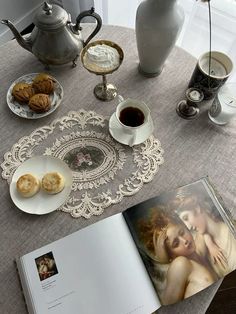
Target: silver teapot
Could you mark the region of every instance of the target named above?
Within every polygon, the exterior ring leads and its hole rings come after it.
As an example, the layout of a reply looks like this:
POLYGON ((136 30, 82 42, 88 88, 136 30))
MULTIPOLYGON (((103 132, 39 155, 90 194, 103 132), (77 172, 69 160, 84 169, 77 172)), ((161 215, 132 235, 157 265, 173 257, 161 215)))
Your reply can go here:
POLYGON ((75 66, 80 52, 85 45, 98 33, 102 25, 102 21, 100 16, 94 12, 94 8, 80 13, 76 19, 76 23, 74 25, 71 21, 70 15, 61 7, 55 4, 50 4, 45 1, 36 14, 33 22, 35 26, 29 37, 25 38, 18 32, 13 24, 8 20, 2 20, 1 23, 7 25, 11 30, 19 44, 25 49, 33 53, 41 62, 47 66, 52 65, 61 65, 72 61, 73 66, 75 66), (86 16, 91 16, 95 18, 97 22, 95 29, 85 41, 82 39, 80 21, 86 16))

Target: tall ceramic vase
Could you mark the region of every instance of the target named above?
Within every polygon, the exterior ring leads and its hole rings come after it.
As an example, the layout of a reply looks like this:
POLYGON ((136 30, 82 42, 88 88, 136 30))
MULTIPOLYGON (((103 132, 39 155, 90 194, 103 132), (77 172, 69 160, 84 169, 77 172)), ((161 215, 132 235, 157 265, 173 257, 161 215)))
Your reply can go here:
POLYGON ((137 10, 136 17, 136 36, 139 59, 139 71, 144 75, 150 77, 156 76, 160 74, 167 58, 175 44, 184 21, 184 11, 178 4, 176 0, 146 0, 141 2, 137 10))

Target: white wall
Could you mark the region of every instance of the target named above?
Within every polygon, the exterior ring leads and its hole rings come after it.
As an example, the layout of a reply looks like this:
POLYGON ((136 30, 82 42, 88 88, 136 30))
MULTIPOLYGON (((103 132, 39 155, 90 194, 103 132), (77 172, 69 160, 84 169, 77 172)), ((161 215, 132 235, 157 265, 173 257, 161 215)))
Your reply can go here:
MULTIPOLYGON (((0 0, 0 20, 4 19, 8 19, 15 24, 15 25, 20 32, 32 23, 34 15, 35 15, 35 10, 42 4, 42 0, 29 0, 31 1, 23 0, 0 0)), ((0 45, 5 42, 11 39, 13 36, 11 32, 7 26, 0 24, 0 45)))

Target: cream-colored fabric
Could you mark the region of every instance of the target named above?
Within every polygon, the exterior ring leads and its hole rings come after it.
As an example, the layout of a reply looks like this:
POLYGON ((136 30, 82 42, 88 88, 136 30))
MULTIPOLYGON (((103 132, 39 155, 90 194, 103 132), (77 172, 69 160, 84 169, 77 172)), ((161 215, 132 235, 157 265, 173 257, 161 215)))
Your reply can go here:
MULTIPOLYGON (((146 79, 137 72, 138 60, 134 30, 104 25, 96 38, 113 40, 124 49, 124 61, 120 68, 112 74, 107 76, 108 81, 116 85, 120 94, 125 98, 129 97, 141 100, 147 103, 150 108, 155 127, 154 134, 160 140, 165 153, 165 162, 151 183, 145 185, 140 192, 130 197, 126 197, 118 204, 108 207, 101 216, 94 216, 87 220, 83 219, 72 219, 69 215, 57 211, 48 215, 38 217, 26 214, 18 210, 10 200, 8 183, 0 177, 0 199, 1 203, 0 218, 0 292, 1 313, 18 314, 26 314, 14 263, 14 258, 62 237, 106 217, 119 212, 141 201, 188 183, 208 174, 222 196, 227 207, 233 211, 236 202, 235 193, 236 180, 235 171, 236 124, 235 120, 224 127, 215 126, 210 123, 207 116, 207 109, 210 104, 201 104, 201 117, 192 121, 186 121, 177 116, 175 109, 176 105, 183 97, 196 62, 195 58, 179 48, 175 48, 167 60, 164 70, 159 77, 146 79)), ((29 134, 35 129, 50 124, 54 119, 64 117, 71 109, 76 111, 82 108, 95 111, 108 118, 114 112, 117 104, 117 99, 110 102, 101 102, 94 97, 93 90, 94 86, 101 81, 101 77, 91 74, 83 68, 80 61, 76 69, 68 65, 53 69, 49 72, 61 83, 64 89, 64 97, 62 103, 54 113, 41 119, 35 120, 27 120, 14 115, 9 109, 5 100, 7 91, 11 83, 19 77, 27 73, 45 72, 44 68, 33 55, 19 46, 16 42, 12 41, 0 47, 0 75, 1 79, 0 90, 0 154, 3 162, 3 154, 11 148, 20 138, 29 134)), ((164 307, 158 313, 179 314, 203 314, 211 301, 220 283, 219 282, 177 305, 164 307)), ((85 39, 88 33, 84 30, 83 35, 85 39)))
MULTIPOLYGON (((35 130, 30 134, 22 138, 16 143, 12 147, 10 151, 4 154, 4 161, 1 165, 2 169, 2 177, 6 179, 10 183, 13 175, 17 167, 23 162, 31 157, 38 155, 50 155, 65 161, 73 172, 73 179, 72 190, 67 200, 59 209, 70 214, 75 218, 83 217, 88 219, 93 215, 101 215, 106 208, 122 201, 124 197, 130 196, 139 192, 145 183, 151 182, 164 161, 163 156, 163 152, 160 141, 152 135, 142 144, 131 147, 119 143, 110 136, 108 129, 108 120, 101 115, 93 111, 87 111, 82 109, 78 111, 72 111, 60 119, 53 120, 51 124, 35 130)), ((42 179, 42 189, 44 184, 42 179)))

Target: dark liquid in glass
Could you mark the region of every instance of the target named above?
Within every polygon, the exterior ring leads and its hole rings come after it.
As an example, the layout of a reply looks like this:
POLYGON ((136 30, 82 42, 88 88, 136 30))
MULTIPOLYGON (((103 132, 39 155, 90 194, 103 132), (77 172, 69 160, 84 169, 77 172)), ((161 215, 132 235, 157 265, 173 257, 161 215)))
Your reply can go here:
POLYGON ((119 118, 122 123, 127 126, 136 127, 142 125, 144 122, 145 117, 144 116, 143 112, 139 109, 134 107, 128 107, 121 110, 119 118))

